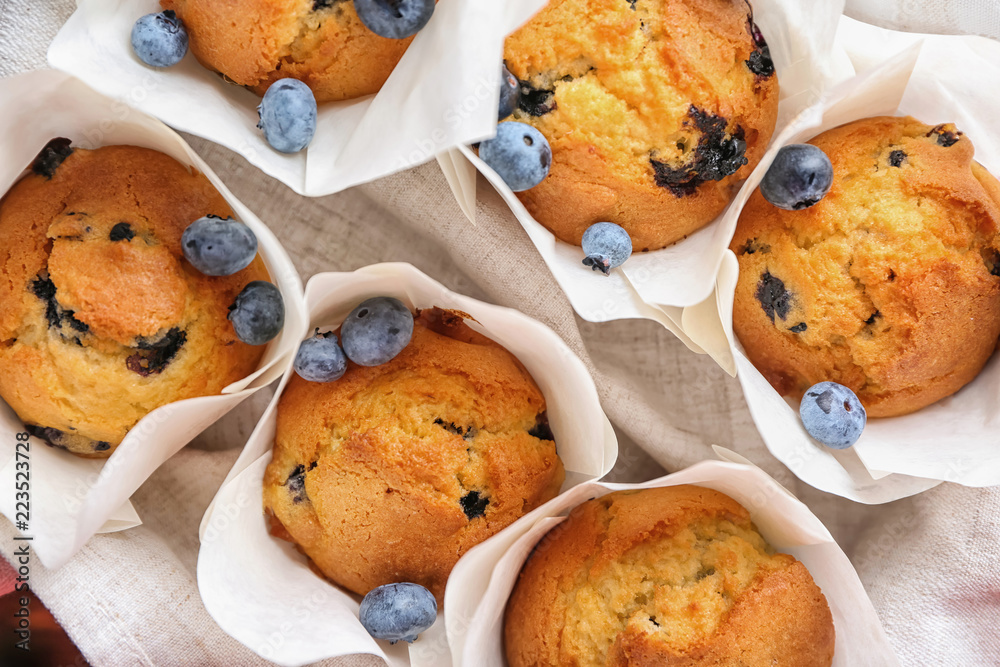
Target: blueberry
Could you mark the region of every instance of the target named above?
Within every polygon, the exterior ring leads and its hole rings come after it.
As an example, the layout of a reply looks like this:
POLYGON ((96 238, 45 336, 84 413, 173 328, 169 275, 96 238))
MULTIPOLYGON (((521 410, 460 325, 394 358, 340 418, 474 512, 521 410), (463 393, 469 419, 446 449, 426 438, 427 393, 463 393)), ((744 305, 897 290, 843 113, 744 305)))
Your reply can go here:
POLYGON ((317 105, 314 94, 307 85, 295 79, 284 78, 276 82, 269 87, 258 107, 259 122, 257 127, 263 130, 267 142, 277 150, 284 153, 295 153, 305 148, 313 138, 316 129, 317 117, 317 105))
POLYGON ((820 148, 809 144, 793 144, 781 148, 765 175, 760 185, 760 192, 766 200, 775 206, 787 210, 800 210, 812 206, 820 201, 829 191, 833 181, 833 168, 830 159, 820 148))
POLYGON ((169 67, 180 61, 188 50, 188 36, 184 25, 171 9, 158 13, 147 14, 136 21, 131 32, 131 42, 134 52, 144 63, 156 67, 169 67))
POLYGON ((334 381, 342 377, 346 371, 347 365, 347 359, 339 344, 336 335, 331 332, 327 333, 321 333, 317 332, 313 337, 302 342, 294 360, 294 369, 299 376, 310 382, 329 382, 334 381))
POLYGON ((539 184, 549 172, 552 156, 551 149, 547 140, 537 129, 523 123, 515 122, 506 122, 498 125, 496 137, 482 142, 479 149, 479 155, 504 181, 513 191, 518 192, 532 188, 539 184))
POLYGON ((498 120, 502 120, 508 117, 518 108, 520 100, 520 83, 508 69, 504 64, 501 68, 501 78, 499 104, 498 120))
POLYGON ((406 306, 399 300, 391 297, 375 297, 364 301, 352 311, 342 325, 341 334, 344 352, 351 361, 363 366, 377 366, 388 362, 400 353, 411 340, 414 324, 412 315, 406 306))
POLYGON ((414 583, 394 583, 376 587, 363 598, 358 615, 362 624, 372 637, 395 643, 399 641, 414 642, 419 634, 432 626, 437 617, 437 602, 432 593, 424 587, 414 583))
POLYGON ((619 225, 608 222, 599 222, 590 226, 584 233, 582 239, 582 247, 586 256, 583 261, 584 265, 589 266, 595 271, 599 270, 607 275, 611 269, 622 265, 630 256, 632 252, 632 244, 628 233, 619 225))
POLYGON ((414 35, 428 23, 435 9, 435 0, 354 0, 354 5, 357 15, 367 28, 379 36, 394 39, 403 39, 414 35))
POLYGON ((841 384, 827 381, 815 384, 806 391, 800 404, 800 415, 804 426, 811 436, 821 443, 833 449, 845 449, 854 445, 861 435, 867 420, 866 411, 854 392, 841 384))
POLYGON ((231 218, 224 219, 214 216, 201 217, 188 226, 183 233, 181 242, 184 256, 198 271, 209 276, 229 276, 249 266, 257 254, 258 242, 252 230, 244 224, 231 218))
POLYGON ((246 285, 230 307, 228 318, 232 323, 238 338, 243 342, 250 345, 263 345, 278 335, 283 327, 285 311, 281 293, 275 285, 264 281, 253 281, 246 285))

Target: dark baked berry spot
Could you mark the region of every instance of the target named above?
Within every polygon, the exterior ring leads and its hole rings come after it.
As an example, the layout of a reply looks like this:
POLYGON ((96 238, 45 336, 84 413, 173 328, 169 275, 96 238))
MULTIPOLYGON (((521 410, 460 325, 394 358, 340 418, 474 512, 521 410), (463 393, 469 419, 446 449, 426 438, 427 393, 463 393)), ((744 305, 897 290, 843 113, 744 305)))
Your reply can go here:
POLYGON ((801 333, 807 330, 807 325, 805 322, 801 322, 790 328, 789 331, 796 333, 801 333))
POLYGON ((865 322, 866 325, 870 326, 875 324, 877 318, 881 317, 880 311, 876 310, 865 322))
POLYGON ((285 485, 291 495, 294 503, 299 503, 307 498, 304 486, 304 479, 306 471, 305 467, 299 463, 293 470, 287 479, 285 485))
POLYGON ((484 516, 487 507, 489 503, 489 499, 483 496, 477 491, 470 491, 459 500, 463 511, 469 520, 484 516))
POLYGON ((109 450, 111 446, 109 442, 103 441, 98 441, 94 443, 93 448, 96 451, 100 452, 109 450))
POLYGON ((56 286, 46 274, 40 274, 31 282, 31 291, 46 304, 46 319, 49 327, 59 329, 67 327, 72 331, 80 333, 89 333, 88 325, 76 319, 73 311, 63 309, 58 303, 56 296, 56 286))
POLYGON ((35 425, 25 424, 25 429, 29 434, 42 440, 52 447, 63 449, 67 449, 66 445, 63 441, 63 432, 57 429, 49 427, 43 427, 35 425))
POLYGON ((756 238, 748 239, 745 244, 738 249, 738 255, 752 254, 759 252, 762 254, 766 254, 770 252, 770 248, 769 244, 760 243, 756 238))
POLYGON ((996 249, 988 247, 980 249, 980 254, 987 269, 992 276, 1000 276, 1000 252, 996 249))
POLYGON ((71 146, 71 140, 66 138, 54 138, 48 142, 35 159, 32 165, 32 171, 37 174, 44 176, 48 179, 51 179, 57 169, 62 163, 74 150, 71 146))
POLYGON ((681 165, 674 165, 649 157, 654 171, 654 179, 657 185, 669 189, 677 198, 694 194, 698 186, 707 181, 718 181, 736 172, 749 161, 745 158, 746 145, 743 128, 739 125, 731 136, 726 133, 727 119, 709 113, 692 105, 688 108, 688 118, 683 122, 687 126, 693 126, 701 133, 692 159, 681 165))
POLYGON ((943 147, 949 147, 958 142, 963 133, 961 131, 949 129, 949 125, 941 124, 931 129, 925 136, 930 137, 936 134, 936 142, 943 147))
POLYGON ((542 413, 537 418, 536 424, 528 431, 529 435, 544 441, 555 441, 550 427, 548 421, 546 413, 542 413))
POLYGON ((130 241, 134 238, 135 234, 131 226, 128 222, 119 222, 111 230, 109 236, 110 241, 115 242, 126 241, 130 241))
POLYGON ((902 150, 897 149, 890 152, 888 160, 891 167, 900 167, 907 158, 907 154, 902 150))
POLYGON ((649 619, 653 624, 654 626, 659 627, 660 627, 660 625, 655 619, 655 617, 649 617, 649 619))
POLYGON ((552 111, 557 108, 553 90, 549 90, 536 88, 527 83, 520 81, 521 93, 519 104, 520 109, 532 116, 542 116, 552 111))
POLYGON ((462 437, 466 440, 470 440, 474 438, 477 432, 477 429, 471 425, 464 428, 456 425, 452 422, 446 423, 440 417, 434 421, 434 424, 441 426, 447 431, 462 437))
POLYGON ((323 9, 327 9, 333 7, 337 4, 344 0, 313 0, 312 11, 317 11, 323 9))
POLYGON ((758 77, 767 78, 773 75, 775 70, 769 49, 766 45, 763 48, 753 51, 745 62, 749 70, 758 77))
POLYGON ((138 351, 127 358, 126 365, 132 371, 144 377, 161 373, 176 355, 186 342, 187 333, 179 328, 172 328, 161 338, 154 340, 142 338, 138 339, 136 345, 138 351))
POLYGON ((781 320, 785 320, 790 309, 791 294, 786 290, 783 281, 768 272, 763 274, 758 284, 755 295, 765 313, 773 323, 776 314, 781 320))
POLYGON ((638 0, 627 0, 628 3, 631 9, 634 11, 636 10, 636 5, 638 0))

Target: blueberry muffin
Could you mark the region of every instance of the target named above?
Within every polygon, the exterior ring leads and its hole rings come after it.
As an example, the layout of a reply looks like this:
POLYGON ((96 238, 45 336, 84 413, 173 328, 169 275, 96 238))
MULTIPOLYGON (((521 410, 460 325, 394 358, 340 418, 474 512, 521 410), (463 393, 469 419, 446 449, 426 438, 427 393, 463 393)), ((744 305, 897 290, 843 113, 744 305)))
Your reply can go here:
POLYGON ((557 494, 565 475, 547 424, 545 399, 526 370, 507 350, 466 326, 462 313, 433 309, 418 312, 410 344, 388 363, 367 368, 350 362, 345 376, 331 383, 312 383, 293 375, 278 404, 274 454, 264 476, 264 505, 275 535, 296 543, 324 576, 360 596, 383 584, 406 581, 426 586, 442 603, 446 579, 460 555, 557 494))
POLYGON ((855 391, 871 418, 908 414, 952 394, 974 379, 994 352, 1000 332, 1000 183, 973 159, 973 143, 952 124, 928 126, 912 118, 880 117, 860 120, 825 132, 810 141, 828 154, 835 172, 831 190, 817 205, 798 211, 786 211, 769 204, 757 190, 742 211, 731 249, 737 254, 740 268, 733 313, 733 326, 750 360, 779 393, 799 400, 806 389, 819 381, 835 381, 855 391))
POLYGON ((287 77, 299 79, 311 88, 318 102, 345 100, 373 94, 379 90, 413 39, 387 39, 372 32, 360 21, 351 0, 231 0, 225 3, 214 0, 160 0, 164 9, 173 10, 184 23, 189 35, 189 48, 202 65, 221 74, 227 79, 262 96, 273 81, 287 77))
POLYGON ((728 204, 736 186, 757 165, 775 128, 779 87, 767 45, 753 21, 749 5, 743 0, 555 0, 505 41, 505 63, 522 84, 520 106, 510 119, 534 125, 547 139, 552 149, 552 168, 540 185, 517 194, 531 214, 562 240, 579 246, 584 231, 595 222, 614 222, 627 230, 636 250, 654 250, 676 242, 713 220, 728 204))
POLYGON ((567 519, 543 538, 525 564, 508 603, 505 616, 505 651, 510 667, 573 665, 578 667, 680 665, 690 667, 726 665, 800 667, 826 667, 832 663, 835 635, 830 607, 806 568, 791 555, 774 553, 754 527, 747 510, 726 495, 701 487, 680 486, 613 493, 577 506, 567 519))
POLYGON ((227 318, 229 306, 247 282, 269 279, 259 255, 245 270, 225 278, 203 276, 182 258, 181 235, 188 224, 204 215, 231 216, 231 209, 206 178, 158 151, 131 146, 110 146, 93 150, 73 149, 68 139, 55 139, 45 147, 27 174, 0 201, 0 386, 0 395, 35 435, 83 457, 107 457, 141 418, 157 407, 182 399, 219 393, 227 385, 253 372, 265 349, 241 344, 227 318))

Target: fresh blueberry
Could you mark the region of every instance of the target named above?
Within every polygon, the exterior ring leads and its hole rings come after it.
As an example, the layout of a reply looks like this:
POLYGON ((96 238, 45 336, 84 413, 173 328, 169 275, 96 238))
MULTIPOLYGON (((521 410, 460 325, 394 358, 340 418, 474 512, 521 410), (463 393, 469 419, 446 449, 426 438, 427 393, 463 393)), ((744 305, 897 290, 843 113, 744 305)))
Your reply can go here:
POLYGON ((793 144, 781 148, 765 175, 760 185, 760 192, 766 200, 775 206, 787 210, 800 210, 812 206, 820 201, 829 191, 833 181, 833 169, 831 161, 821 148, 808 144, 793 144))
POLYGON ((355 11, 362 22, 369 30, 382 37, 394 39, 403 39, 414 35, 428 23, 435 9, 435 0, 354 0, 355 11))
POLYGON ((608 222, 599 222, 590 226, 584 233, 582 239, 582 247, 586 256, 583 261, 584 265, 589 266, 595 271, 599 270, 607 275, 611 269, 622 265, 630 256, 632 252, 632 243, 629 235, 621 226, 608 222))
POLYGON ((508 117, 518 108, 520 100, 520 83, 516 77, 511 73, 505 65, 502 65, 499 104, 498 120, 502 120, 508 117))
POLYGON ((479 149, 479 157, 494 170, 514 192, 520 192, 537 186, 549 172, 552 156, 551 149, 547 140, 537 129, 526 124, 512 121, 499 124, 496 136, 481 143, 479 149))
POLYGON ((392 583, 375 588, 364 597, 360 606, 359 615, 362 624, 372 637, 395 643, 400 640, 408 642, 414 642, 420 633, 428 629, 434 624, 437 614, 437 602, 432 593, 424 587, 414 583, 392 583))
POLYGON ((273 148, 284 153, 295 153, 305 148, 313 138, 316 129, 317 117, 317 105, 314 94, 307 85, 295 79, 283 78, 271 85, 263 97, 258 109, 259 121, 258 126, 264 133, 266 139, 273 148))
POLYGON ((801 401, 799 411, 804 426, 811 436, 821 443, 833 449, 845 449, 854 445, 861 435, 867 420, 866 411, 854 392, 848 388, 838 383, 826 381, 814 385, 807 390, 801 401))
POLYGON ((344 352, 351 361, 363 366, 377 366, 388 362, 400 353, 411 340, 414 324, 412 315, 406 306, 399 300, 391 297, 375 297, 364 301, 352 311, 342 325, 341 334, 344 352))
POLYGON ((228 318, 232 323, 238 338, 243 342, 250 345, 263 345, 278 335, 283 327, 285 311, 281 293, 275 285, 264 281, 253 281, 246 285, 230 307, 228 318))
POLYGON ((347 370, 347 359, 339 344, 336 335, 331 332, 321 333, 317 332, 314 336, 302 342, 294 361, 294 368, 297 374, 305 380, 312 382, 332 382, 342 377, 347 370))
POLYGON ((169 67, 180 61, 188 50, 188 36, 184 25, 172 9, 161 12, 145 15, 136 21, 131 32, 131 42, 134 52, 144 63, 156 67, 169 67))
POLYGON ((207 216, 196 220, 185 229, 182 236, 182 247, 185 258, 200 272, 209 276, 229 276, 249 266, 257 254, 258 242, 252 230, 244 224, 231 218, 224 219, 214 216, 207 216))

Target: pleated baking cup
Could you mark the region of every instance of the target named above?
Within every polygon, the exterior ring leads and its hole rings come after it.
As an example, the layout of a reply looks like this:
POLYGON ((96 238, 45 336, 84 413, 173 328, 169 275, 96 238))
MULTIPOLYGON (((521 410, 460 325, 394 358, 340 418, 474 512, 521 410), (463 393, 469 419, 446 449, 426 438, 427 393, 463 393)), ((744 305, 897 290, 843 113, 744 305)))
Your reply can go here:
POLYGON ((875 666, 888 667, 898 664, 874 609, 850 561, 817 517, 809 509, 758 467, 724 461, 703 461, 676 473, 640 484, 615 484, 600 482, 582 484, 548 503, 528 521, 519 522, 491 540, 468 551, 452 571, 445 598, 447 628, 454 666, 503 667, 506 663, 502 642, 505 607, 524 563, 543 536, 564 520, 570 510, 583 502, 616 491, 667 487, 684 484, 710 488, 723 493, 745 506, 764 539, 779 552, 791 554, 806 566, 831 608, 836 636, 833 667, 875 666))
MULTIPOLYGON (((438 160, 462 210, 474 222, 478 170, 510 207, 581 318, 595 322, 635 318, 655 320, 679 337, 688 347, 697 352, 705 351, 685 333, 680 321, 684 309, 704 302, 713 292, 719 267, 730 240, 744 199, 764 174, 760 168, 754 170, 728 207, 709 224, 669 247, 644 253, 636 252, 622 265, 606 276, 581 264, 584 256, 580 247, 559 240, 529 213, 504 181, 465 144, 438 160)), ((816 102, 827 88, 854 75, 854 71, 845 53, 834 45, 835 29, 844 5, 843 0, 817 0, 805 6, 798 0, 753 0, 752 5, 753 18, 766 38, 779 80, 780 94, 775 137, 804 109, 816 102)), ((763 158, 769 163, 774 149, 763 158)))
POLYGON ((108 460, 82 459, 31 437, 27 447, 15 451, 16 436, 26 430, 12 410, 0 400, 0 439, 9 444, 0 473, 0 486, 12 492, 0 495, 0 511, 18 527, 24 537, 30 537, 32 548, 46 568, 62 566, 97 532, 122 529, 140 524, 128 498, 161 464, 212 423, 262 387, 277 379, 289 364, 306 329, 307 317, 299 276, 279 241, 257 217, 230 193, 223 183, 177 134, 158 121, 119 102, 106 98, 64 73, 44 69, 0 81, 0 125, 5 153, 0 168, 0 192, 5 192, 27 172, 25 168, 52 138, 68 137, 76 147, 92 149, 108 145, 135 145, 161 151, 207 177, 240 219, 256 233, 262 259, 284 299, 286 314, 283 332, 269 344, 256 372, 224 389, 219 395, 183 400, 160 407, 137 423, 108 460), (15 496, 15 488, 28 494, 15 496))
MULTIPOLYGON (((733 302, 739 267, 735 255, 727 250, 721 267, 714 298, 698 311, 686 311, 681 319, 685 330, 698 344, 708 349, 726 370, 738 376, 755 423, 770 451, 802 480, 818 489, 864 503, 884 503, 915 494, 946 481, 977 487, 1000 485, 1000 451, 997 427, 1000 422, 1000 357, 995 354, 974 381, 952 396, 907 416, 870 419, 858 443, 848 450, 835 451, 819 445, 805 432, 798 414, 798 404, 782 398, 748 360, 732 329, 733 302)), ((845 18, 837 39, 862 73, 831 91, 823 101, 800 115, 777 144, 802 143, 829 129, 866 117, 911 115, 927 125, 954 122, 975 147, 975 160, 1000 177, 1000 136, 995 118, 1000 96, 1000 43, 976 36, 930 36, 888 31, 845 18)))
MULTIPOLYGON (((207 610, 223 630, 261 656, 284 666, 297 666, 332 657, 361 653, 379 656, 392 665, 448 666, 450 655, 442 614, 447 614, 447 603, 436 624, 411 645, 401 642, 394 646, 372 639, 358 621, 359 596, 347 592, 315 574, 294 546, 270 535, 263 510, 262 489, 264 471, 270 460, 274 442, 277 402, 293 371, 287 370, 275 396, 201 522, 198 573, 199 590, 207 610)), ((545 396, 550 427, 566 471, 563 492, 608 473, 617 458, 617 442, 586 367, 551 329, 515 310, 488 304, 452 292, 408 264, 389 263, 370 266, 351 273, 316 274, 307 284, 306 297, 312 327, 337 327, 356 305, 373 296, 394 296, 413 309, 435 307, 462 311, 472 318, 465 323, 500 344, 523 364, 545 396)), ((542 507, 512 524, 532 523, 542 507)))
POLYGON ((176 65, 165 69, 146 66, 134 55, 130 43, 131 28, 141 16, 162 10, 157 0, 78 0, 78 8, 58 33, 47 54, 51 66, 77 76, 97 90, 163 120, 173 128, 208 139, 243 155, 250 163, 305 196, 322 196, 424 163, 445 150, 490 136, 495 128, 499 94, 500 66, 498 55, 505 35, 524 23, 545 4, 544 0, 508 0, 504 2, 467 2, 463 0, 439 0, 428 24, 418 33, 377 95, 319 105, 315 136, 307 149, 287 156, 272 149, 257 126, 260 97, 203 67, 190 52, 176 65))

